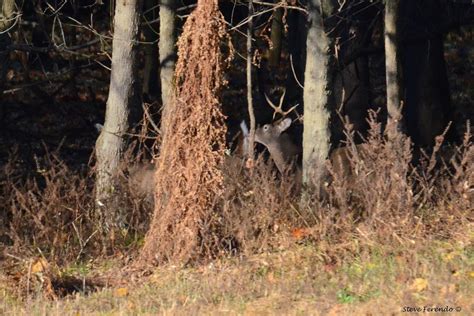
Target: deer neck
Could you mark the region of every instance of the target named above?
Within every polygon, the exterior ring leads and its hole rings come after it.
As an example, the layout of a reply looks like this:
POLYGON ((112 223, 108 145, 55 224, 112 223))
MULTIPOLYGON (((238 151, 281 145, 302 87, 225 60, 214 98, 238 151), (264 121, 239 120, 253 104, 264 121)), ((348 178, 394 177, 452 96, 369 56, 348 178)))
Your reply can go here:
POLYGON ((280 173, 284 174, 287 170, 289 165, 291 164, 298 153, 298 149, 297 148, 290 139, 288 135, 282 134, 279 142, 267 146, 268 151, 276 166, 280 173))

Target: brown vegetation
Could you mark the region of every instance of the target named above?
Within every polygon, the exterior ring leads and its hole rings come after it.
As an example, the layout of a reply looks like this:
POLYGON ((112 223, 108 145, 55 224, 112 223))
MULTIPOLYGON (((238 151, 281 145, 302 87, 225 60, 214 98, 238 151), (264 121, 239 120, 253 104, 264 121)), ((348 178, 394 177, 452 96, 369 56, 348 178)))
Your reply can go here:
POLYGON ((175 72, 176 88, 176 95, 171 108, 166 111, 161 125, 165 126, 163 140, 157 164, 156 180, 155 213, 139 261, 147 263, 156 262, 164 262, 169 260, 185 262, 212 255, 218 238, 214 235, 217 216, 216 198, 223 193, 223 179, 221 169, 224 158, 226 128, 218 99, 220 90, 224 84, 223 73, 225 62, 221 49, 222 40, 226 35, 223 18, 218 8, 217 1, 199 1, 197 8, 186 21, 183 32, 178 42, 178 59, 175 72))
MULTIPOLYGON (((286 177, 279 179, 278 172, 260 158, 253 169, 247 170, 240 159, 227 159, 223 171, 223 194, 211 195, 214 208, 209 211, 213 216, 208 222, 202 221, 196 224, 201 240, 208 241, 205 253, 220 257, 232 254, 238 254, 250 257, 255 253, 279 251, 292 249, 294 243, 306 243, 318 251, 326 264, 339 264, 348 254, 376 248, 388 253, 414 245, 428 245, 436 240, 467 245, 472 242, 473 202, 472 187, 474 147, 468 132, 461 147, 450 150, 450 154, 443 154, 444 147, 437 146, 432 155, 422 155, 415 167, 412 163, 412 151, 409 140, 400 136, 397 141, 388 143, 380 135, 380 125, 372 121, 372 131, 367 141, 367 150, 362 152, 350 151, 348 158, 353 178, 339 177, 334 166, 327 164, 334 180, 326 188, 328 200, 323 201, 314 195, 307 195, 302 203, 293 193, 293 183, 286 177)), ((35 176, 21 182, 13 171, 14 155, 2 170, 2 204, 5 208, 7 222, 0 238, 10 245, 3 251, 4 267, 21 287, 20 293, 25 294, 27 283, 30 291, 42 289, 48 297, 61 296, 62 284, 74 282, 58 268, 84 259, 113 251, 134 256, 139 248, 149 220, 147 204, 133 192, 134 186, 123 186, 123 207, 129 211, 128 226, 113 238, 103 238, 94 216, 90 176, 74 173, 50 153, 38 168, 35 176), (52 267, 46 277, 34 282, 31 268, 39 261, 26 258, 39 257, 52 267)), ((437 139, 441 146, 442 137, 437 139)), ((71 291, 79 291, 76 286, 71 291)))

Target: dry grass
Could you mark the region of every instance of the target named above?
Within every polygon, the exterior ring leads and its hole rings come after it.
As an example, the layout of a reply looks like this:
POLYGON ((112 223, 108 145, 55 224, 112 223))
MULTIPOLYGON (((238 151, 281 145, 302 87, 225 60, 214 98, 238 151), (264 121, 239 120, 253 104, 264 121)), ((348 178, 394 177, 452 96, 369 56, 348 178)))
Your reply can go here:
MULTIPOLYGON (((148 227, 150 210, 127 184, 125 173, 120 176, 124 179, 122 187, 116 188, 123 192, 120 207, 126 210, 128 226, 112 233, 113 236, 103 236, 100 232, 104 231, 100 224, 94 211, 93 190, 93 176, 85 171, 71 170, 55 153, 47 152, 46 156, 37 160, 37 168, 27 175, 21 170, 15 168, 17 157, 13 152, 8 163, 1 168, 2 181, 0 202, 4 224, 0 229, 0 237, 5 246, 3 256, 7 253, 22 258, 41 256, 50 262, 54 262, 61 265, 70 262, 79 261, 85 258, 113 253, 118 249, 125 250, 142 238, 148 227)), ((130 151, 126 156, 129 164, 133 164, 135 160, 130 151)))
POLYGON ((5 178, 2 187, 2 199, 1 204, 4 209, 4 218, 7 222, 6 229, 1 232, 10 241, 13 251, 20 252, 26 248, 33 249, 39 249, 52 258, 67 261, 75 257, 79 258, 87 246, 84 241, 93 235, 94 229, 91 211, 93 200, 86 195, 91 189, 91 183, 86 176, 73 172, 61 161, 52 154, 48 154, 41 162, 37 161, 37 167, 33 175, 24 180, 14 167, 17 156, 12 156, 9 161, 2 169, 2 173, 5 178))
POLYGON ((316 218, 315 224, 310 226, 310 232, 314 239, 327 241, 334 244, 343 246, 346 241, 355 239, 364 244, 370 245, 383 244, 396 244, 405 245, 426 239, 451 239, 463 234, 462 229, 469 227, 473 220, 474 149, 469 131, 466 134, 463 144, 454 148, 450 147, 441 148, 443 136, 438 137, 438 144, 430 155, 423 155, 415 161, 412 155, 413 151, 410 140, 400 134, 396 134, 390 142, 385 140, 380 131, 380 125, 372 115, 370 133, 363 148, 354 144, 352 136, 348 132, 348 156, 351 172, 350 177, 342 177, 334 171, 338 169, 333 165, 327 164, 333 179, 326 191, 329 203, 323 202, 319 199, 309 199, 300 205, 300 212, 309 215, 313 214, 316 218))
MULTIPOLYGON (((243 259, 231 258, 222 258, 208 265, 184 269, 171 266, 163 266, 156 269, 152 275, 136 284, 126 284, 119 287, 105 289, 88 296, 77 294, 61 300, 49 301, 39 298, 32 298, 25 304, 10 296, 0 286, 0 313, 4 315, 101 315, 105 314, 136 315, 165 314, 223 314, 354 315, 402 314, 403 307, 446 306, 463 309, 460 315, 472 314, 474 310, 471 299, 474 294, 473 280, 474 262, 474 248, 461 243, 434 242, 425 244, 415 244, 405 248, 360 248, 358 254, 349 255, 338 264, 328 264, 325 259, 327 250, 314 245, 300 245, 284 251, 249 256, 243 259)), ((354 240, 353 246, 358 247, 354 240)))
POLYGON ((222 207, 220 218, 219 236, 223 236, 220 246, 222 254, 230 253, 237 254, 250 254, 268 251, 282 247, 286 240, 279 237, 289 233, 290 227, 300 222, 297 215, 293 210, 296 197, 293 193, 294 184, 287 181, 280 181, 276 176, 276 171, 272 166, 266 165, 261 157, 255 161, 255 168, 249 170, 243 167, 243 160, 233 157, 227 162, 224 172, 224 180, 225 194, 219 198, 218 202, 222 207))

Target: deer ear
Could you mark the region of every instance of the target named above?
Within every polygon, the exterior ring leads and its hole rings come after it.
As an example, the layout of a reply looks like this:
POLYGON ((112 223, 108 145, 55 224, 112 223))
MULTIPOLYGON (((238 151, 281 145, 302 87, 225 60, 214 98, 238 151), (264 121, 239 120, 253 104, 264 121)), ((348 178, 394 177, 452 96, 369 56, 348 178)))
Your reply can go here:
POLYGON ((281 121, 278 125, 278 130, 279 128, 280 133, 285 131, 286 130, 290 127, 292 123, 292 119, 290 118, 285 118, 285 119, 281 121))

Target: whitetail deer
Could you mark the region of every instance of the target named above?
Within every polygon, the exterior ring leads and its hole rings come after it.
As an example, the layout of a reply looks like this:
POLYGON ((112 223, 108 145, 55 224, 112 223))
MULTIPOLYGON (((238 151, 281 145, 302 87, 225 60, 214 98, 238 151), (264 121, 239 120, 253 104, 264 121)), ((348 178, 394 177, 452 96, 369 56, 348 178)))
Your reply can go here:
MULTIPOLYGON (((134 196, 141 198, 149 202, 153 202, 155 186, 155 174, 156 168, 154 162, 145 162, 136 164, 128 169, 128 183, 130 191, 134 196)), ((236 134, 232 140, 235 148, 227 157, 226 162, 229 166, 237 162, 243 162, 241 158, 245 156, 243 151, 247 150, 248 133, 248 129, 245 123, 243 122, 240 124, 241 132, 236 134)))
POLYGON ((282 108, 286 90, 284 90, 280 98, 278 106, 274 105, 268 96, 265 93, 265 97, 268 104, 273 110, 273 120, 278 113, 283 118, 275 122, 258 127, 255 132, 255 141, 265 146, 280 173, 283 174, 288 171, 289 166, 293 163, 296 168, 296 173, 300 174, 298 166, 296 166, 296 158, 301 152, 301 148, 295 145, 290 136, 285 131, 292 125, 292 119, 285 117, 297 108, 297 104, 285 112, 282 108))
POLYGON ((144 198, 150 202, 152 202, 155 188, 155 165, 150 162, 145 163, 140 163, 135 165, 128 170, 129 173, 128 180, 130 191, 131 192, 138 197, 144 198))
MULTIPOLYGON (((298 156, 301 152, 302 149, 296 145, 285 131, 291 126, 292 121, 289 117, 270 124, 266 124, 256 129, 255 136, 255 141, 265 146, 267 149, 278 170, 281 174, 285 174, 289 169, 292 164, 294 164, 296 181, 301 181, 301 171, 298 165, 295 164, 298 156)), ((332 164, 334 172, 339 175, 346 177, 350 176, 352 173, 350 158, 350 149, 347 147, 340 147, 332 151, 329 157, 329 159, 332 164)), ((356 145, 356 149, 359 153, 364 151, 366 147, 365 143, 364 144, 356 145)))
MULTIPOLYGON (((285 93, 284 91, 277 106, 274 105, 269 98, 265 95, 268 103, 274 110, 273 118, 279 113, 283 118, 273 123, 267 124, 257 128, 255 134, 255 141, 265 146, 280 173, 285 175, 292 163, 295 163, 298 155, 302 152, 302 148, 296 146, 289 135, 285 131, 292 125, 292 119, 285 117, 297 107, 295 106, 286 111, 281 110, 285 93)), ((332 164, 334 173, 348 178, 352 173, 350 158, 350 149, 347 147, 341 147, 332 151, 329 158, 332 164)), ((295 164, 295 176, 298 183, 301 181, 301 169, 295 164)), ((362 144, 356 146, 356 151, 360 153, 366 151, 366 145, 362 144)))
MULTIPOLYGON (((290 166, 294 166, 295 180, 297 184, 301 183, 301 171, 299 167, 296 163, 296 159, 301 152, 301 148, 294 143, 286 131, 292 125, 292 118, 285 117, 297 107, 295 106, 284 112, 282 106, 285 93, 280 97, 279 106, 275 106, 265 94, 267 101, 274 111, 274 117, 279 113, 283 118, 275 122, 258 127, 255 132, 255 141, 266 147, 279 172, 282 174, 289 172, 290 166)), ((155 187, 154 183, 155 171, 155 166, 151 163, 137 165, 129 170, 129 181, 132 189, 142 196, 152 199, 155 187)), ((329 158, 333 164, 335 173, 347 176, 351 174, 351 167, 348 154, 348 148, 344 147, 333 150, 329 158)), ((240 124, 241 131, 237 146, 239 153, 234 152, 232 156, 241 157, 245 156, 244 152, 247 148, 249 133, 247 126, 244 121, 240 124)), ((360 150, 364 145, 358 145, 356 149, 360 150)))

